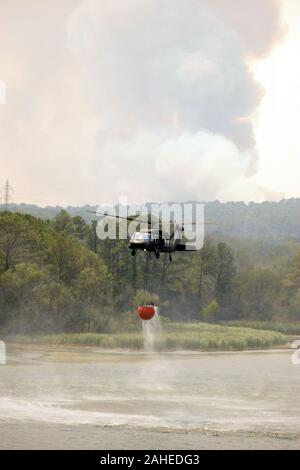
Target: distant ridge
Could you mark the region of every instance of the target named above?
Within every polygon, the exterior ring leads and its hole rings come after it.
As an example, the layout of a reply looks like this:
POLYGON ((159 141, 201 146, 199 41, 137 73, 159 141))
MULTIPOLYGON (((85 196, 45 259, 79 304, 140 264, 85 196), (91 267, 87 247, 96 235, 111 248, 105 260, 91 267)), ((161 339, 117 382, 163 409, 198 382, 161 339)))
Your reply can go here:
MULTIPOLYGON (((274 242, 285 239, 300 241, 300 198, 292 198, 290 199, 284 199, 278 202, 264 202, 260 203, 252 202, 248 203, 240 202, 228 202, 224 203, 217 201, 209 202, 205 203, 205 215, 207 219, 217 222, 216 226, 209 228, 210 233, 232 237, 239 237, 253 239, 267 239, 274 242)), ((93 218, 92 214, 87 213, 87 210, 95 210, 96 206, 88 205, 76 207, 72 206, 63 207, 61 206, 48 206, 43 208, 33 204, 9 204, 9 211, 30 214, 44 219, 55 217, 61 210, 65 209, 73 216, 80 216, 90 223, 93 218)), ((0 204, 0 211, 5 210, 5 206, 0 204)))

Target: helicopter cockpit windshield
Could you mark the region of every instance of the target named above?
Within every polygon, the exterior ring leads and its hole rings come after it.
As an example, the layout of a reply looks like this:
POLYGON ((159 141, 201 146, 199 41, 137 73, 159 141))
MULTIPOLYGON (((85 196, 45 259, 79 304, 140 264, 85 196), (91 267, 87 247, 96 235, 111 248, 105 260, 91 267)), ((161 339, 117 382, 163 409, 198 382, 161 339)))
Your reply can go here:
POLYGON ((139 243, 149 243, 151 238, 150 233, 146 232, 136 232, 132 235, 131 240, 131 241, 139 243))

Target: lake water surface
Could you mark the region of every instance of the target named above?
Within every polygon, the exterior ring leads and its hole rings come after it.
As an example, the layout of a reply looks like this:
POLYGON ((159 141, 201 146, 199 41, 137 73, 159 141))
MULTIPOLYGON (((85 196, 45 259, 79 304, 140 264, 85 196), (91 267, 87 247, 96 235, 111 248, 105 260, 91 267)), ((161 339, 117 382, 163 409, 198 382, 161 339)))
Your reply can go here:
POLYGON ((182 448, 209 448, 209 436, 217 436, 220 448, 240 447, 255 448, 265 442, 265 447, 300 448, 300 367, 292 364, 289 351, 252 352, 244 353, 202 353, 146 354, 104 353, 98 350, 73 350, 21 349, 8 347, 8 364, 0 367, 0 447, 5 448, 103 448, 134 448, 138 446, 150 448, 167 448, 177 443, 174 436, 178 437, 178 444, 182 448))

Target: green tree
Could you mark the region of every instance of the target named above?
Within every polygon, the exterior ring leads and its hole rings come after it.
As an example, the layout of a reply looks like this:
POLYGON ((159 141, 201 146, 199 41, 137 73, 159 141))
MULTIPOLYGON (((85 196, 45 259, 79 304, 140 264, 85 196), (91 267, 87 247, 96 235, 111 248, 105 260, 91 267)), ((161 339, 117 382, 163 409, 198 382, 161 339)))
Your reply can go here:
POLYGON ((76 276, 80 271, 82 264, 82 259, 83 253, 81 245, 72 237, 63 232, 60 232, 49 241, 48 256, 49 261, 53 268, 53 272, 57 277, 58 280, 63 282, 66 284, 70 284, 72 280, 76 278, 76 276))
POLYGON ((234 261, 234 257, 231 248, 226 243, 220 242, 217 247, 217 259, 216 282, 216 299, 223 313, 224 318, 230 318, 233 314, 232 310, 234 306, 233 299, 233 292, 234 278, 236 271, 234 261))
POLYGON ((291 318, 296 320, 300 320, 300 289, 297 289, 289 299, 288 306, 288 310, 287 308, 288 313, 291 318))
POLYGON ((160 301, 160 299, 158 295, 141 289, 136 292, 136 293, 133 299, 133 302, 134 306, 148 304, 153 301, 154 305, 159 305, 160 301))
POLYGON ((283 286, 291 292, 300 289, 300 250, 292 259, 289 264, 287 271, 283 279, 283 286))
POLYGON ((218 320, 218 316, 220 309, 218 302, 214 299, 203 309, 202 316, 204 321, 207 322, 212 322, 218 320))
POLYGON ((15 267, 18 262, 30 259, 34 256, 34 250, 37 249, 37 236, 31 228, 29 223, 26 217, 19 214, 3 213, 0 217, 0 271, 5 271, 15 267))
POLYGON ((88 245, 91 250, 95 253, 97 253, 98 249, 99 242, 97 234, 97 222, 96 220, 92 220, 88 234, 88 245))
POLYGON ((69 213, 65 210, 61 210, 54 218, 52 222, 52 226, 53 226, 55 232, 65 232, 70 235, 74 235, 74 223, 72 218, 69 213))
POLYGON ((101 317, 112 313, 110 308, 111 304, 110 289, 109 277, 105 266, 100 261, 99 260, 97 264, 97 269, 90 267, 86 267, 80 271, 79 275, 78 275, 73 287, 79 308, 81 311, 81 318, 84 322, 84 330, 88 332, 101 330, 101 326, 103 322, 101 317))
POLYGON ((204 245, 200 253, 199 273, 198 290, 198 294, 200 302, 200 309, 203 302, 203 298, 205 289, 209 283, 211 285, 210 281, 215 279, 217 275, 218 263, 218 256, 217 251, 214 245, 208 240, 204 245))
POLYGON ((41 305, 38 301, 38 291, 41 286, 46 284, 48 277, 46 272, 40 270, 37 265, 26 263, 20 263, 13 269, 8 270, 0 277, 0 295, 1 315, 0 322, 3 324, 8 323, 9 327, 14 329, 15 332, 23 332, 34 331, 40 322, 40 309, 41 305), (38 316, 36 314, 38 310, 38 316))
POLYGON ((276 312, 276 308, 279 297, 281 285, 280 278, 270 270, 262 267, 257 267, 257 268, 249 270, 241 274, 239 278, 238 285, 241 300, 242 310, 242 317, 249 318, 260 320, 270 320, 276 312))

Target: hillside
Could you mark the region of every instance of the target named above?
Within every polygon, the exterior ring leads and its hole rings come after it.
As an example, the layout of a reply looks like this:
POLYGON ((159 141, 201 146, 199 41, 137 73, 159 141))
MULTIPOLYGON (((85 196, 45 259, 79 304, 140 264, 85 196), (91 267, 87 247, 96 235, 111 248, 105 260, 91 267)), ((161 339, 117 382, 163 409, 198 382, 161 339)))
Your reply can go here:
MULTIPOLYGON (((285 239, 300 241, 300 199, 293 198, 291 199, 284 199, 279 202, 268 202, 258 203, 252 202, 248 204, 241 202, 232 202, 222 203, 218 201, 210 202, 205 203, 205 210, 206 220, 216 221, 217 225, 208 229, 210 233, 220 236, 262 240, 266 239, 272 242, 285 239)), ((43 208, 35 205, 25 204, 13 204, 8 207, 10 211, 30 214, 45 219, 55 217, 63 208, 59 206, 48 206, 43 208)), ((77 207, 69 206, 65 208, 72 217, 78 215, 85 219, 86 222, 90 223, 93 217, 87 210, 95 210, 97 206, 87 206, 77 207)), ((0 204, 0 211, 4 210, 4 206, 0 204)))

